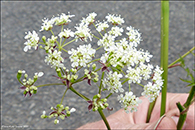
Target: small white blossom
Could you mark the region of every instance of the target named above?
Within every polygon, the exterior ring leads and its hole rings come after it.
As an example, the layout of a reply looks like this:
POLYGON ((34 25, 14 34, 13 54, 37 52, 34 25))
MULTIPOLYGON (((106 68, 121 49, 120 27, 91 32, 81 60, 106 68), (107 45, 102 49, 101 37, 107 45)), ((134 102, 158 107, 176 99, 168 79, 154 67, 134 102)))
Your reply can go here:
POLYGON ((38 47, 38 45, 39 39, 38 34, 33 30, 32 34, 29 30, 28 35, 26 31, 26 33, 27 35, 23 38, 28 40, 23 44, 27 45, 24 47, 24 51, 26 52, 30 49, 32 48, 30 47, 34 47, 35 51, 38 47))
POLYGON ((92 13, 91 13, 87 16, 89 17, 84 18, 81 20, 81 24, 79 25, 84 25, 84 24, 88 25, 94 22, 95 21, 95 17, 98 15, 94 12, 92 13))
POLYGON ((144 87, 144 92, 142 92, 142 95, 146 96, 147 98, 148 96, 149 101, 152 102, 154 101, 156 97, 158 97, 162 88, 163 83, 163 79, 162 79, 161 75, 163 72, 157 65, 154 71, 154 75, 152 79, 153 83, 151 82, 150 82, 146 85, 144 87))
POLYGON ((110 35, 114 35, 115 37, 120 36, 122 35, 123 29, 124 28, 119 28, 117 25, 116 27, 112 27, 110 31, 108 32, 110 35))
POLYGON ((92 41, 92 37, 90 33, 91 33, 90 30, 87 25, 83 25, 82 27, 81 25, 76 27, 75 27, 77 31, 75 32, 76 38, 80 38, 83 42, 83 39, 86 43, 87 41, 87 40, 89 37, 90 41, 92 41))
POLYGON ((74 37, 74 32, 72 32, 72 31, 68 29, 64 29, 64 31, 59 33, 58 35, 60 38, 64 37, 65 38, 74 37))
POLYGON ((130 43, 131 44, 136 47, 138 46, 136 45, 141 43, 139 42, 143 39, 141 39, 141 34, 137 31, 139 30, 133 29, 135 28, 131 26, 126 28, 129 32, 125 33, 128 35, 130 43))
POLYGON ((97 42, 97 43, 100 47, 102 45, 106 51, 108 49, 111 48, 109 47, 115 44, 114 39, 115 41, 115 36, 109 35, 107 33, 103 36, 104 37, 97 42))
POLYGON ((68 54, 72 55, 69 57, 72 63, 72 65, 70 66, 74 67, 81 66, 85 67, 87 64, 87 63, 91 61, 95 54, 96 50, 92 48, 91 49, 91 44, 87 44, 89 45, 81 45, 76 49, 78 50, 72 49, 70 50, 72 51, 68 51, 68 54))
POLYGON ((107 22, 106 21, 102 23, 102 22, 97 23, 96 26, 97 26, 96 30, 99 32, 100 32, 108 28, 109 26, 107 22))
POLYGON ((106 88, 112 93, 118 93, 118 91, 123 92, 124 90, 122 87, 122 85, 120 81, 120 78, 122 78, 122 74, 117 74, 117 72, 112 73, 112 71, 110 71, 107 75, 107 77, 103 79, 102 85, 103 83, 104 88, 106 88))
POLYGON ((55 21, 55 19, 53 18, 49 20, 48 18, 46 18, 42 19, 43 23, 42 24, 40 32, 41 31, 46 30, 47 31, 53 28, 53 25, 55 21))
POLYGON ((51 67, 52 68, 59 67, 63 67, 65 66, 61 63, 65 61, 64 60, 61 56, 61 51, 58 52, 57 50, 52 51, 50 48, 48 55, 48 56, 45 57, 45 62, 49 65, 50 63, 51 67))
POLYGON ((141 75, 141 71, 139 67, 135 68, 129 67, 128 68, 127 72, 126 70, 127 74, 125 77, 128 78, 128 82, 129 84, 134 83, 140 83, 142 79, 141 75))
POLYGON ((71 22, 70 18, 76 16, 74 15, 67 14, 69 15, 67 15, 63 13, 57 17, 54 18, 55 24, 56 25, 66 25, 70 22, 71 22))
POLYGON ((76 109, 75 108, 71 108, 70 111, 70 113, 72 113, 76 111, 76 109))
POLYGON ((127 113, 129 112, 129 110, 132 112, 136 112, 137 111, 137 107, 141 102, 141 100, 137 97, 134 95, 133 96, 133 92, 125 92, 125 93, 124 97, 122 93, 120 96, 119 94, 117 98, 121 104, 121 108, 122 106, 127 113))
POLYGON ((39 72, 34 74, 37 75, 39 77, 41 77, 45 74, 43 72, 39 72))
POLYGON ((119 24, 120 26, 123 22, 124 23, 123 17, 122 19, 119 14, 118 17, 116 14, 116 16, 113 14, 114 15, 108 14, 108 16, 106 16, 107 21, 113 23, 111 24, 118 25, 119 24))

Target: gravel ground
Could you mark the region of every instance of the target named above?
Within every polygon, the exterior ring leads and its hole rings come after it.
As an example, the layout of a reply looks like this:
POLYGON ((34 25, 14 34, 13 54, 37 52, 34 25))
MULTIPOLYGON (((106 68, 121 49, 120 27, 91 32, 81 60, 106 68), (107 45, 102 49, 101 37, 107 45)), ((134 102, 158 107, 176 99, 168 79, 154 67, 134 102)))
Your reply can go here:
MULTIPOLYGON (((43 71, 45 74, 41 79, 37 81, 37 85, 40 84, 56 82, 56 79, 52 75, 54 74, 54 70, 44 63, 44 59, 45 55, 43 51, 31 51, 27 53, 23 52, 25 31, 40 30, 42 22, 41 20, 45 17, 50 18, 55 15, 69 12, 77 16, 72 18, 72 22, 69 26, 72 27, 83 17, 90 12, 95 12, 98 14, 97 19, 103 20, 108 13, 119 14, 125 19, 124 27, 130 25, 140 30, 143 40, 139 46, 139 47, 149 51, 154 55, 151 61, 152 64, 156 65, 160 65, 160 9, 161 5, 160 2, 135 2, 131 1, 127 2, 120 2, 116 1, 110 2, 106 1, 96 2, 89 1, 81 2, 77 1, 49 2, 15 2, 1 2, 2 19, 1 52, 1 92, 2 98, 1 102, 2 122, 1 120, 2 129, 14 129, 18 128, 29 129, 74 129, 88 122, 99 120, 100 118, 99 113, 90 112, 86 109, 88 104, 71 92, 67 94, 63 103, 71 107, 75 107, 77 111, 64 121, 60 121, 60 124, 54 126, 53 119, 40 119, 43 110, 50 111, 50 107, 59 103, 63 94, 65 88, 62 86, 51 86, 40 88, 37 94, 29 98, 29 97, 24 98, 20 89, 17 89, 21 86, 16 79, 16 74, 19 69, 25 69, 31 78, 35 72, 43 71)), ((170 15, 169 64, 194 46, 194 2, 170 2, 170 15)), ((184 70, 177 68, 169 69, 168 91, 175 93, 181 92, 184 93, 188 92, 190 88, 184 87, 187 85, 179 80, 179 78, 187 78, 184 70)), ((96 94, 96 90, 84 83, 74 87, 86 95, 91 95, 96 94)), ((114 107, 114 111, 110 112, 105 111, 106 116, 111 114, 120 109, 120 105, 116 100, 116 96, 112 96, 110 102, 110 106, 114 107)), ((192 55, 189 55, 185 58, 187 67, 194 68, 194 60, 192 55)), ((132 87, 132 89, 137 96, 142 92, 142 87, 132 87)), ((68 47, 76 46, 77 43, 68 47)))

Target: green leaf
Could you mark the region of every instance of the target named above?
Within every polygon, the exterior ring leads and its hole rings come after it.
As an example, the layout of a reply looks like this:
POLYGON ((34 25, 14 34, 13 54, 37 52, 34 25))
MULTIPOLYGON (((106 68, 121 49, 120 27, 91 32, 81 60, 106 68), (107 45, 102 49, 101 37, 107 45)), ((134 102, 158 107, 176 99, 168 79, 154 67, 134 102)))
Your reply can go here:
POLYGON ((192 81, 191 80, 187 80, 180 78, 180 80, 184 81, 182 82, 192 83, 192 81))
POLYGON ((195 82, 188 84, 187 87, 189 86, 193 86, 191 87, 195 86, 195 82))

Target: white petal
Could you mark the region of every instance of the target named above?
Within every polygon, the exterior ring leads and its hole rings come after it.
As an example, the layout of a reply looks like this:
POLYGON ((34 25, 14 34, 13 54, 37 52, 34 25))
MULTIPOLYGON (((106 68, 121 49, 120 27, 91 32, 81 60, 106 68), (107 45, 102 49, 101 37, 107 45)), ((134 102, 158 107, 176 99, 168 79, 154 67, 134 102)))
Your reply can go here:
POLYGON ((77 110, 75 108, 71 108, 70 113, 75 112, 77 110))

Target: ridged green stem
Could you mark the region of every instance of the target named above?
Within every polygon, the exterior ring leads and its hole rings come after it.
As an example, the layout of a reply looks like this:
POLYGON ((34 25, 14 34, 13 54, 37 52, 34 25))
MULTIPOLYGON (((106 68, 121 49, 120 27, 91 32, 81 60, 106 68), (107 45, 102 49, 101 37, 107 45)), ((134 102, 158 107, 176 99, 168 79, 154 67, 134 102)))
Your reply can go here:
POLYGON ((98 109, 98 111, 105 124, 107 128, 107 130, 111 130, 111 129, 107 120, 102 110, 103 109, 98 109))
POLYGON ((166 100, 167 88, 168 72, 168 55, 169 39, 169 1, 161 1, 161 67, 163 70, 164 71, 162 75, 162 79, 164 80, 163 83, 161 102, 161 107, 160 116, 164 115, 164 114, 166 110, 166 100))

